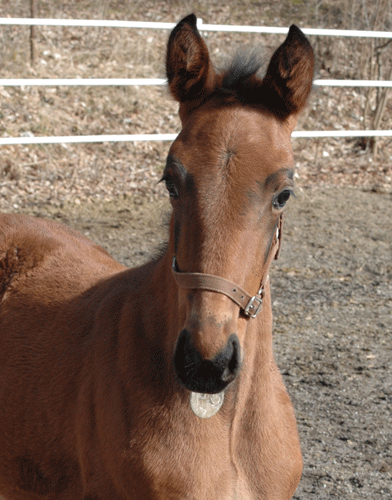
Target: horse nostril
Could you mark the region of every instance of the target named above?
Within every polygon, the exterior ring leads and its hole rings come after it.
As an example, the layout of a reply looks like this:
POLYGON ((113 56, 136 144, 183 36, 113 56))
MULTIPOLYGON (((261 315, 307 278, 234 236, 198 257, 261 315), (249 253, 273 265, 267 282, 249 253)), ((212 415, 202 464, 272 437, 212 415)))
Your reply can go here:
POLYGON ((227 365, 223 372, 222 376, 222 380, 229 382, 235 378, 238 373, 240 366, 240 348, 239 341, 237 335, 233 334, 229 339, 227 347, 227 357, 226 359, 227 365))
POLYGON ((228 369, 233 373, 238 371, 240 367, 240 349, 239 340, 237 336, 234 336, 234 337, 231 342, 232 342, 233 350, 233 354, 229 362, 228 369))

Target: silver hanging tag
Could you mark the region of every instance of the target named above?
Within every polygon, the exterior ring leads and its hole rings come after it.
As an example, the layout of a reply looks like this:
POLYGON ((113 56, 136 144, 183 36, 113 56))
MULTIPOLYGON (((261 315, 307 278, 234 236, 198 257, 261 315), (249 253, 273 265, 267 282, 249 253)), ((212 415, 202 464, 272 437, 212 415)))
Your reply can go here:
POLYGON ((205 394, 201 393, 191 392, 190 397, 190 404, 191 408, 195 415, 201 418, 209 418, 216 414, 220 409, 224 401, 224 392, 216 394, 205 394))

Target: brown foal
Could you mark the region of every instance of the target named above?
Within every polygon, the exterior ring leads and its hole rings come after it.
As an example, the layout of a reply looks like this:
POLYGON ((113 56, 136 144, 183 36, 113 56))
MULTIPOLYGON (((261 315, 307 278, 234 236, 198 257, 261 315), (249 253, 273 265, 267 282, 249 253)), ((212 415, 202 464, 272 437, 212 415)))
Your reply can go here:
POLYGON ((295 25, 291 27, 287 37, 271 58, 264 79, 258 76, 259 65, 254 58, 238 58, 222 73, 215 72, 206 46, 197 29, 195 15, 189 15, 174 28, 168 42, 166 66, 170 92, 178 102, 182 129, 170 149, 163 177, 173 206, 167 247, 159 258, 131 271, 114 261, 104 250, 76 232, 54 222, 17 215, 0 216, 0 496, 5 500, 290 500, 301 476, 302 460, 293 408, 272 355, 272 319, 268 269, 280 246, 283 209, 293 189, 293 156, 289 138, 312 87, 313 53, 307 39, 295 25))

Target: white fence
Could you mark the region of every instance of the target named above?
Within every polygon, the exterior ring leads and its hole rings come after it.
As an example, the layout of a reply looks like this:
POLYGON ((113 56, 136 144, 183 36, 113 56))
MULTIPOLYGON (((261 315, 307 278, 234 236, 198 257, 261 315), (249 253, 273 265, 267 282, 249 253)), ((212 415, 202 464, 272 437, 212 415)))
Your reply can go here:
MULTIPOLYGON (((153 78, 147 79, 111 78, 103 79, 97 78, 95 79, 0 79, 0 86, 141 86, 146 85, 150 86, 157 85, 166 85, 166 79, 153 78)), ((317 79, 313 81, 313 85, 318 86, 353 87, 392 87, 392 81, 382 80, 339 80, 317 79)))
MULTIPOLYGON (((23 144, 44 144, 65 143, 143 141, 173 141, 177 134, 128 134, 126 135, 70 136, 44 137, 30 137, 0 138, 0 145, 23 144)), ((94 20, 56 19, 1 18, 0 25, 24 25, 92 27, 160 29, 170 30, 176 25, 172 23, 94 20)), ((167 82, 162 79, 116 79, 0 79, 0 86, 101 86, 114 85, 118 86, 163 85, 167 82)), ((330 130, 328 131, 295 131, 291 136, 312 138, 331 137, 392 137, 392 130, 330 130)), ((198 18, 198 28, 203 31, 287 34, 288 28, 274 27, 215 25, 205 24, 198 18)), ((377 38, 392 39, 392 32, 318 29, 301 29, 306 35, 377 38)), ((320 79, 313 82, 317 86, 364 87, 392 87, 392 81, 372 80, 324 80, 320 79)))
MULTIPOLYGON (((25 25, 30 26, 34 25, 49 26, 90 27, 134 28, 153 29, 163 29, 170 30, 175 27, 175 23, 152 22, 95 20, 67 19, 50 19, 10 18, 0 18, 0 25, 25 25)), ((208 24, 204 24, 202 19, 198 18, 197 23, 198 29, 202 31, 236 32, 253 33, 286 34, 289 28, 275 27, 253 26, 216 25, 208 24)), ((380 38, 392 38, 392 32, 376 31, 348 30, 326 29, 313 29, 303 28, 302 31, 308 35, 334 36, 355 37, 380 38)))

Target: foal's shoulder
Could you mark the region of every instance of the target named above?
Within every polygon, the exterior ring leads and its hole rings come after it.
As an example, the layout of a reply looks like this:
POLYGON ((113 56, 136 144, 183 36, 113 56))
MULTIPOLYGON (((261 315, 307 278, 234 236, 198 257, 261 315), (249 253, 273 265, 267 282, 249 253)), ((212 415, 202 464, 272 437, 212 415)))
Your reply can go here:
POLYGON ((0 214, 0 252, 8 251, 10 248, 23 249, 28 249, 31 254, 37 257, 41 256, 45 253, 62 246, 71 247, 90 247, 108 256, 109 254, 102 248, 80 233, 58 222, 47 219, 39 218, 18 214, 0 214))
POLYGON ((16 214, 0 214, 0 288, 6 277, 24 274, 31 270, 46 267, 56 268, 62 265, 66 269, 82 267, 93 268, 100 274, 109 274, 116 271, 120 271, 125 268, 117 263, 103 248, 96 244, 80 233, 60 223, 45 219, 16 214))

